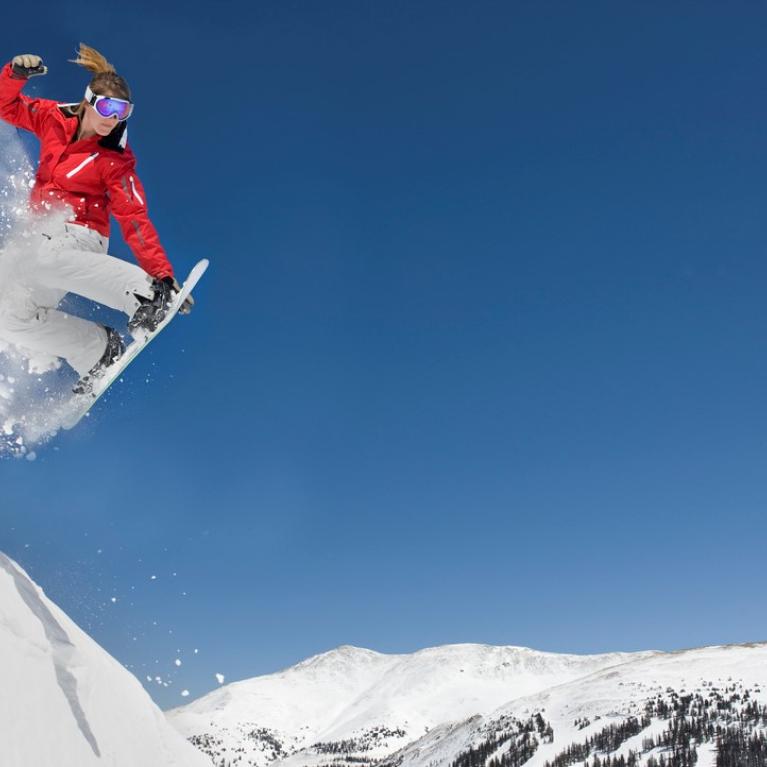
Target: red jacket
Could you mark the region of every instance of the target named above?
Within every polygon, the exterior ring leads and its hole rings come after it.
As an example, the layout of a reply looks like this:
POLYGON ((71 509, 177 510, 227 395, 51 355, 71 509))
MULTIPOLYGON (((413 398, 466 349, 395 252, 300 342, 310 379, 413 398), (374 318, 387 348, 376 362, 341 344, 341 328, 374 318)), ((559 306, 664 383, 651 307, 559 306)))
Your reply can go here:
POLYGON ((156 279, 173 275, 173 270, 147 212, 145 192, 135 170, 135 157, 127 144, 122 151, 99 146, 100 135, 72 142, 80 121, 55 101, 28 97, 20 93, 26 82, 24 78, 16 79, 9 62, 0 72, 0 118, 15 126, 33 132, 40 140, 40 160, 30 200, 33 208, 43 208, 62 200, 75 210, 74 221, 97 231, 109 238, 110 212, 120 225, 124 237, 142 268, 156 279))

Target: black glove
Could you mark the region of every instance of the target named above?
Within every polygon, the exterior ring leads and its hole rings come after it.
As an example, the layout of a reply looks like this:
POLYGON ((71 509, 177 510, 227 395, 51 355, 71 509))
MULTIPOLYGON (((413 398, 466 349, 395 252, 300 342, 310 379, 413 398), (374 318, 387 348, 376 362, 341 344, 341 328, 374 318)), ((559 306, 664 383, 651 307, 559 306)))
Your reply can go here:
POLYGON ((33 54, 22 54, 14 57, 11 62, 14 75, 20 78, 27 78, 38 75, 45 75, 47 72, 47 67, 43 65, 41 56, 33 54))
MULTIPOLYGON (((186 315, 190 314, 194 306, 194 299, 190 293, 178 310, 179 314, 186 315)), ((175 293, 179 293, 182 287, 175 278, 169 276, 162 279, 162 282, 169 286, 175 293)))

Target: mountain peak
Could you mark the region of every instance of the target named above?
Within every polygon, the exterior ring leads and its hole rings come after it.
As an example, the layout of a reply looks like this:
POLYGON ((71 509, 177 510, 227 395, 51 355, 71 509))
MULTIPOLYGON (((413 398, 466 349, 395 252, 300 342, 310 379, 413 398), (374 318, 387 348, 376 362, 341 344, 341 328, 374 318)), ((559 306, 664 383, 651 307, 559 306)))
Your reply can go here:
POLYGON ((283 673, 292 672, 299 672, 310 669, 366 664, 378 661, 386 657, 384 654, 351 645, 342 645, 330 650, 317 654, 283 670, 283 673))

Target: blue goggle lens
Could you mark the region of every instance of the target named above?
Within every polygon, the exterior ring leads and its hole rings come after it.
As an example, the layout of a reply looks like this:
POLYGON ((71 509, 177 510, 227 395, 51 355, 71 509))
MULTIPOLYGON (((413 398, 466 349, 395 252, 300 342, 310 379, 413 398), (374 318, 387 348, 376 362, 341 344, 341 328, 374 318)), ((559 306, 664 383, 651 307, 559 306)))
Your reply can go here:
POLYGON ((94 106, 99 115, 106 118, 117 116, 118 120, 124 120, 130 115, 132 106, 130 102, 121 99, 107 98, 101 98, 96 101, 94 106))

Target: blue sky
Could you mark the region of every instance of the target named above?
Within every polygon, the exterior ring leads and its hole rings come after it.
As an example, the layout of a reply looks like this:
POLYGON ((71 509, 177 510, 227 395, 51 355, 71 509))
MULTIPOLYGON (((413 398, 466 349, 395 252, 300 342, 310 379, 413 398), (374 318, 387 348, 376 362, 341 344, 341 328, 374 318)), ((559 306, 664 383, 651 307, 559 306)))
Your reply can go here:
MULTIPOLYGON (((36 11, 6 8, 5 53, 38 52, 51 72, 33 84, 40 95, 76 101, 88 78, 67 61, 80 39, 102 50, 131 84, 137 104, 129 129, 153 219, 179 273, 203 256, 212 259, 193 316, 179 320, 132 367, 126 381, 87 423, 40 452, 37 462, 1 461, 0 549, 19 560, 58 603, 123 663, 174 683, 149 689, 164 707, 213 688, 217 671, 231 680, 271 671, 344 642, 395 652, 454 641, 521 644, 554 651, 665 649, 767 638, 763 577, 767 452, 767 272, 765 218, 767 159, 765 8, 756 3, 508 2, 333 2, 79 4, 36 11)), ((131 257, 114 232, 113 253, 131 257)))

